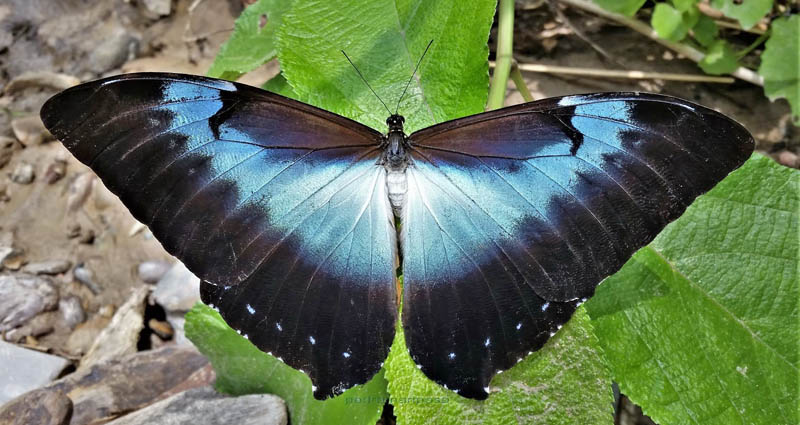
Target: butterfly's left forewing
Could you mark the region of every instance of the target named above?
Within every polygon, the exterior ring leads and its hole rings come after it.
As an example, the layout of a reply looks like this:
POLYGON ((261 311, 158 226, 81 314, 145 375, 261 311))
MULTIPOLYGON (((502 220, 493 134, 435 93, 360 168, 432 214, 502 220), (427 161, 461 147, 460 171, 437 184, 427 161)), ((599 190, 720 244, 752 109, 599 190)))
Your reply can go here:
POLYGON ((199 77, 171 74, 130 74, 84 84, 56 95, 41 109, 44 123, 78 159, 90 166, 141 222, 146 223, 164 247, 203 280, 200 292, 204 301, 216 307, 228 324, 248 337, 255 345, 311 376, 317 398, 332 396, 356 384, 364 383, 380 369, 393 338, 396 315, 396 233, 386 192, 385 171, 378 163, 380 134, 360 124, 301 103, 243 85, 199 77))
POLYGON ((410 135, 412 161, 408 169, 408 197, 401 235, 404 281, 403 323, 410 355, 428 376, 467 397, 486 398, 490 378, 540 347, 567 321, 582 300, 592 295, 598 282, 618 270, 634 251, 651 241, 666 224, 678 217, 697 196, 703 193, 744 162, 754 147, 752 139, 743 127, 715 112, 671 97, 622 93, 554 98, 440 124, 410 135))

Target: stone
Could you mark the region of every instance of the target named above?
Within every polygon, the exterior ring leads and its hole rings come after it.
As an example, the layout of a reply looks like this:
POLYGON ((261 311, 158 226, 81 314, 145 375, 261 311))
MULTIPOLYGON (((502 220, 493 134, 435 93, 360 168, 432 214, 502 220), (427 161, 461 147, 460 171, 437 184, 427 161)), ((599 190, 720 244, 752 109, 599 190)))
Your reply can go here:
POLYGON ((172 0, 143 0, 143 4, 146 10, 156 17, 162 17, 167 16, 171 14, 172 0))
POLYGON ((0 406, 0 425, 69 425, 73 407, 72 401, 62 393, 58 391, 43 389, 38 389, 26 393, 4 406, 0 406))
POLYGON ((73 86, 80 84, 80 80, 73 76, 65 74, 46 71, 27 71, 13 78, 4 88, 5 94, 14 94, 30 88, 47 88, 56 91, 61 91, 73 86))
POLYGON ((11 180, 16 183, 20 184, 25 185, 32 183, 35 177, 35 173, 33 165, 26 162, 20 162, 13 171, 11 176, 11 180))
POLYGON ((34 317, 20 326, 10 330, 5 333, 5 340, 14 343, 20 342, 30 337, 38 337, 53 332, 54 328, 54 323, 57 317, 51 312, 45 312, 34 317))
POLYGON ((86 353, 91 348, 98 336, 110 321, 111 318, 98 314, 93 316, 86 321, 76 326, 68 338, 65 345, 65 349, 68 353, 79 357, 86 353))
POLYGON ((172 266, 171 264, 165 261, 146 261, 141 263, 137 267, 137 272, 140 279, 146 283, 151 284, 155 284, 169 271, 172 266))
POLYGON ((91 347, 81 361, 79 368, 83 369, 102 362, 136 352, 139 336, 144 326, 144 317, 145 301, 150 289, 144 285, 133 289, 125 303, 118 309, 105 329, 99 334, 91 347))
POLYGON ((62 179, 66 174, 66 161, 57 159, 50 163, 47 167, 45 171, 44 179, 47 184, 53 184, 62 179))
POLYGON ((800 167, 800 160, 798 157, 798 155, 791 151, 787 150, 782 150, 778 155, 778 162, 783 165, 787 167, 797 168, 800 167))
POLYGON ((68 296, 59 300, 59 314, 60 312, 62 322, 71 329, 75 327, 86 320, 86 315, 80 300, 77 296, 68 296))
POLYGON ((59 375, 70 362, 63 358, 33 350, 26 349, 0 340, 0 405, 20 395, 49 383, 59 375))
POLYGON ((56 275, 67 272, 71 267, 72 263, 68 260, 50 260, 48 261, 38 262, 26 264, 22 269, 23 272, 39 275, 56 275))
POLYGON ((192 389, 160 401, 140 410, 110 422, 109 425, 142 425, 156 423, 166 425, 191 425, 199 423, 210 425, 225 425, 229 424, 246 425, 285 425, 289 422, 285 402, 275 395, 263 394, 245 395, 236 397, 232 397, 219 394, 211 386, 192 389))
MULTIPOLYGON (((70 425, 101 424, 175 394, 176 389, 184 390, 210 384, 214 377, 203 371, 209 366, 207 359, 192 347, 180 347, 169 345, 159 349, 139 352, 77 371, 46 386, 41 390, 57 392, 65 395, 72 400, 73 408, 70 425)), ((18 406, 24 399, 18 398, 2 408, 22 411, 26 406, 18 406)), ((27 402, 27 408, 32 409, 36 407, 27 402)))
POLYGON ((14 274, 0 274, 0 332, 12 329, 24 323, 41 312, 55 309, 58 302, 58 289, 48 278, 22 273, 14 274))
POLYGON ((194 345, 185 335, 185 313, 167 313, 167 321, 171 326, 173 330, 173 340, 176 344, 183 345, 194 345))
POLYGON ((12 120, 11 123, 12 131, 19 142, 26 147, 37 145, 53 139, 53 137, 46 128, 38 114, 33 114, 12 120))
POLYGON ((74 278, 79 282, 88 288, 92 293, 96 295, 100 293, 100 288, 94 281, 94 273, 84 265, 80 264, 74 269, 73 274, 74 278))
POLYGON ((200 280, 187 269, 183 263, 177 261, 170 269, 158 282, 153 293, 153 299, 168 312, 187 312, 200 300, 199 293, 199 288, 200 280))

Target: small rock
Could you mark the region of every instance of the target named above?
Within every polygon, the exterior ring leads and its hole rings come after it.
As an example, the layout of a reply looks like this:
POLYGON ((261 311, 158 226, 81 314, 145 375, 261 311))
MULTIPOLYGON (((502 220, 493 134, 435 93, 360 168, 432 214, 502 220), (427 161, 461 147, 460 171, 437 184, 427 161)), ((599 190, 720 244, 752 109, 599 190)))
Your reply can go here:
POLYGON ((144 326, 144 315, 145 301, 150 289, 144 285, 133 289, 128 299, 117 311, 106 328, 100 333, 92 346, 81 360, 80 368, 82 369, 102 362, 136 352, 139 335, 144 326))
POLYGON ((148 327, 157 335, 164 340, 168 340, 172 338, 174 334, 174 330, 168 322, 161 321, 154 319, 150 319, 148 322, 148 327))
POLYGON ((95 175, 90 172, 85 172, 75 177, 71 182, 68 189, 67 204, 67 208, 68 212, 75 212, 83 206, 91 193, 95 179, 95 175))
POLYGON ((100 288, 93 280, 94 276, 93 272, 82 264, 78 264, 73 271, 74 278, 79 282, 85 286, 95 295, 99 294, 100 288))
POLYGON ((56 378, 69 363, 66 359, 33 350, 26 349, 0 340, 0 375, 4 377, 0 381, 0 405, 26 392, 42 386, 56 378))
POLYGON ((173 265, 168 262, 162 261, 146 261, 138 264, 137 270, 139 278, 146 283, 151 284, 157 283, 170 269, 173 265))
POLYGON ((181 262, 176 262, 170 269, 159 281, 153 293, 153 299, 168 312, 185 312, 191 309, 199 300, 199 288, 200 280, 187 269, 181 262))
POLYGON ((156 423, 168 425, 190 425, 198 423, 213 425, 239 424, 244 425, 287 425, 288 419, 285 402, 277 396, 269 394, 255 394, 232 397, 219 394, 210 386, 188 390, 153 404, 109 423, 109 425, 142 425, 156 423))
POLYGON ((14 246, 13 241, 6 244, 0 245, 0 266, 13 270, 19 269, 19 267, 14 268, 24 262, 24 252, 14 246))
POLYGON ((171 8, 172 4, 171 0, 143 0, 143 3, 146 10, 156 17, 162 17, 167 16, 171 14, 171 8))
POLYGON ((0 182, 0 202, 6 202, 10 201, 10 193, 9 193, 7 184, 0 182))
POLYGON ((783 150, 778 155, 778 162, 783 165, 787 167, 796 168, 800 167, 800 161, 798 155, 793 152, 788 150, 783 150))
POLYGON ((100 74, 112 69, 120 67, 126 61, 134 58, 139 45, 139 40, 131 34, 129 34, 123 27, 116 27, 112 32, 99 42, 89 54, 86 62, 91 71, 100 74))
POLYGON ((0 253, 3 256, 2 263, 1 262, 3 268, 14 271, 19 270, 26 261, 23 251, 14 249, 9 253, 0 253))
POLYGON ((13 94, 31 88, 48 88, 57 91, 61 91, 73 86, 80 84, 80 80, 75 77, 70 75, 45 71, 27 71, 14 78, 5 86, 4 91, 7 94, 13 94))
POLYGON ((69 353, 76 356, 81 356, 87 352, 97 339, 98 335, 107 327, 111 317, 105 317, 99 314, 96 314, 86 321, 78 325, 70 335, 65 345, 65 350, 69 353))
POLYGON ((38 337, 53 332, 54 328, 55 317, 52 313, 46 312, 34 317, 30 320, 18 327, 10 330, 5 335, 5 340, 14 343, 24 340, 30 337, 38 337))
POLYGON ((68 296, 63 298, 59 302, 59 310, 62 320, 67 327, 72 328, 85 321, 86 317, 80 298, 73 296, 68 296))
POLYGON ((0 408, 0 424, 7 425, 27 425, 31 424, 44 425, 68 425, 72 414, 73 406, 71 399, 59 391, 44 389, 36 389, 12 400, 0 408))
POLYGON ((66 172, 66 161, 58 160, 53 161, 55 162, 50 163, 45 171, 44 179, 47 184, 53 184, 61 179, 65 176, 66 172))
POLYGON ((58 291, 54 284, 48 278, 22 273, 17 274, 6 274, 0 275, 0 332, 12 329, 24 323, 41 312, 53 310, 56 306, 58 301, 58 291))
POLYGON ((0 168, 1 168, 8 164, 12 157, 15 151, 18 150, 18 144, 16 140, 10 137, 0 136, 0 168))
POLYGON ((11 125, 14 135, 21 144, 27 147, 41 144, 46 141, 51 140, 53 137, 48 130, 47 130, 38 114, 34 114, 12 120, 11 125))
POLYGON ((70 268, 72 264, 69 260, 49 260, 51 261, 46 261, 26 264, 21 271, 38 275, 55 275, 67 272, 70 268))
POLYGON ((26 162, 20 162, 17 166, 12 173, 11 178, 12 181, 19 184, 23 184, 23 185, 32 183, 35 177, 34 166, 26 162))

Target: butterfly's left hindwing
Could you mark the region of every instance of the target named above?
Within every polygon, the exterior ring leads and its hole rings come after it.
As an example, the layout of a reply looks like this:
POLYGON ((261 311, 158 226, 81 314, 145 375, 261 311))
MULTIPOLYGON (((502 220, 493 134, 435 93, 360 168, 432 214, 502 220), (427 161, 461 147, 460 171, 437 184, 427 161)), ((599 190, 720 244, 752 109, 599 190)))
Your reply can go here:
POLYGON ((744 162, 753 150, 753 140, 744 128, 719 113, 666 96, 621 93, 548 99, 436 125, 411 135, 412 161, 408 169, 408 198, 402 230, 404 289, 403 316, 405 337, 411 356, 429 377, 466 397, 485 398, 491 377, 538 349, 568 320, 581 300, 592 295, 598 282, 618 270, 636 250, 648 243, 695 199, 744 162))
POLYGON ((380 134, 351 120, 261 90, 219 80, 172 74, 130 74, 84 84, 56 95, 41 109, 44 123, 78 159, 90 166, 141 222, 147 224, 160 242, 202 279, 201 294, 204 301, 216 307, 227 322, 263 350, 308 373, 316 387, 315 398, 326 398, 367 380, 380 370, 393 338, 397 310, 395 293, 396 233, 386 192, 385 171, 378 163, 380 134))

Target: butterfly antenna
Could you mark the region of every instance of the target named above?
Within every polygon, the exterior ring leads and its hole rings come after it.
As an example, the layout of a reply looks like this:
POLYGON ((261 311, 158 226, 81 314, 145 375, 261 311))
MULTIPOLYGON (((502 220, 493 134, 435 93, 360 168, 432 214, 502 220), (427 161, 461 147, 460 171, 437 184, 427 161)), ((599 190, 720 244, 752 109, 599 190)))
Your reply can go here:
POLYGON ((397 107, 395 113, 396 115, 399 110, 399 106, 409 87, 411 82, 413 79, 422 61, 433 42, 432 39, 427 46, 425 50, 418 61, 414 70, 411 76, 408 81, 406 86, 402 94, 397 103, 397 107))
POLYGON ((364 77, 360 71, 349 57, 344 50, 340 50, 347 59, 352 66, 353 66, 357 73, 365 84, 367 86, 383 105, 389 114, 393 115, 388 107, 372 88, 364 77))

